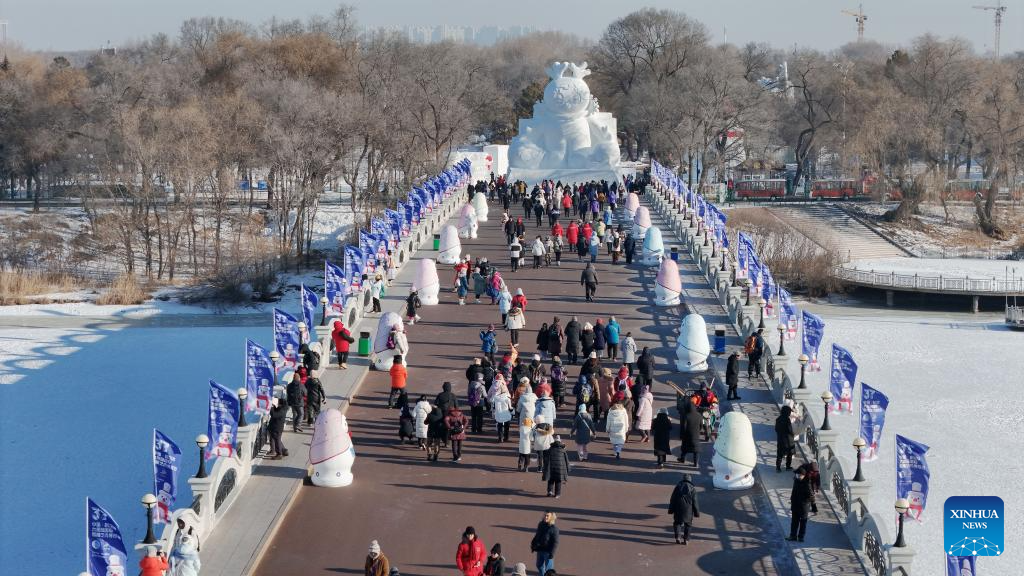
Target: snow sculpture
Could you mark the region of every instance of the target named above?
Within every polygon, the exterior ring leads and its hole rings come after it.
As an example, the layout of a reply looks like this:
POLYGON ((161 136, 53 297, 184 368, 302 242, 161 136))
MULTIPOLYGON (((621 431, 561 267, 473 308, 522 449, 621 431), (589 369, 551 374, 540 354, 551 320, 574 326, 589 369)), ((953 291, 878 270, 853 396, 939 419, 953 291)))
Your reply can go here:
POLYGON ((664 246, 662 234, 659 228, 655 226, 648 228, 644 237, 642 257, 643 263, 651 266, 660 264, 664 255, 664 246))
POLYGON ((459 224, 459 234, 460 238, 477 238, 477 230, 478 228, 476 212, 471 204, 465 204, 460 211, 459 224))
POLYGON ((458 230, 453 224, 447 224, 440 230, 439 254, 437 259, 439 263, 453 265, 459 262, 461 251, 461 243, 458 230))
POLYGON ((756 452, 750 419, 744 414, 734 410, 723 415, 719 424, 719 434, 714 446, 715 453, 712 459, 712 465, 714 469, 713 485, 717 488, 729 490, 749 489, 754 483, 752 471, 756 464, 756 452))
POLYGON ((634 238, 644 238, 647 230, 651 225, 650 215, 647 207, 643 206, 638 206, 633 219, 633 234, 634 238))
POLYGON ((420 260, 416 275, 412 284, 412 288, 418 292, 418 296, 422 305, 427 306, 437 305, 439 302, 439 296, 440 285, 435 261, 426 257, 420 260))
POLYGON ((314 485, 324 487, 341 487, 350 485, 354 480, 351 471, 355 457, 354 447, 350 437, 346 418, 338 409, 330 408, 317 417, 310 446, 309 461, 313 468, 310 479, 314 485))
POLYGON ((655 294, 655 305, 664 307, 680 305, 682 285, 677 262, 671 259, 663 259, 660 266, 656 279, 655 294))
POLYGON ((710 354, 710 345, 705 321, 701 315, 694 313, 690 313, 684 317, 679 329, 676 352, 676 368, 681 372, 687 373, 704 372, 707 368, 707 360, 710 354))
POLYGON ((486 196, 482 192, 477 192, 473 197, 471 203, 477 217, 477 222, 488 222, 488 217, 489 209, 486 196))
POLYGON ((595 179, 618 180, 620 154, 617 139, 617 122, 610 113, 601 112, 584 79, 590 73, 585 62, 580 65, 569 62, 554 62, 546 71, 550 78, 541 101, 534 104, 532 118, 520 120, 518 135, 513 138, 509 151, 510 180, 521 179, 534 182, 547 178, 575 181, 595 179))
MULTIPOLYGON (((401 349, 408 348, 407 339, 404 334, 396 334, 392 337, 392 329, 397 327, 397 332, 404 332, 403 322, 400 316, 394 312, 387 312, 381 315, 373 343, 373 365, 377 370, 386 371, 392 367, 395 355, 402 355, 401 349)), ((407 364, 407 358, 403 354, 402 363, 407 364)))
POLYGON ((639 206, 639 196, 635 193, 632 192, 627 195, 624 206, 627 216, 631 219, 633 219, 639 206))

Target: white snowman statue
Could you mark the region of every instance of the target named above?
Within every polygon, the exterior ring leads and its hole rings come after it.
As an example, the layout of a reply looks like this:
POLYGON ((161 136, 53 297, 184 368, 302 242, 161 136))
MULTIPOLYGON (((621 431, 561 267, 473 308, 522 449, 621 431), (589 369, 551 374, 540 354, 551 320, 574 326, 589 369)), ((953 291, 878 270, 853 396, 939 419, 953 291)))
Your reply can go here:
POLYGON ((646 232, 651 226, 651 221, 648 208, 644 206, 639 206, 636 210, 633 220, 633 234, 634 238, 645 239, 646 232))
POLYGON ((677 262, 669 258, 662 260, 656 279, 655 288, 655 304, 660 307, 668 307, 680 304, 682 287, 677 262))
POLYGON ((417 291, 421 304, 425 306, 432 306, 439 304, 439 293, 440 287, 439 278, 434 260, 427 258, 422 258, 419 262, 412 285, 413 290, 417 291))
POLYGON ((386 312, 380 317, 373 343, 373 357, 372 362, 375 369, 382 371, 390 370, 396 356, 402 356, 402 364, 407 365, 408 357, 408 341, 404 331, 404 324, 400 316, 394 312, 386 312))
POLYGON ((312 466, 311 480, 314 485, 324 487, 341 487, 351 485, 354 478, 351 471, 355 461, 355 451, 350 436, 346 418, 336 408, 330 408, 319 415, 316 421, 310 446, 309 461, 312 466))
POLYGON ((477 238, 478 225, 476 212, 471 204, 465 204, 460 211, 459 222, 459 237, 466 239, 473 239, 477 238))
POLYGON ((685 373, 698 373, 703 372, 708 368, 707 360, 710 355, 710 344, 707 332, 706 322, 700 314, 690 313, 685 316, 680 326, 676 350, 676 367, 678 371, 685 373))
POLYGON ((456 264, 459 260, 461 252, 461 243, 458 230, 453 224, 447 224, 441 228, 439 236, 439 254, 437 259, 439 263, 450 265, 456 264))
POLYGON ((664 244, 661 231, 657 226, 652 226, 648 228, 644 237, 642 248, 642 258, 643 264, 650 266, 659 265, 664 257, 664 244))
POLYGON ((476 214, 477 222, 488 222, 488 217, 489 209, 486 196, 481 192, 476 192, 473 197, 471 204, 476 214))
POLYGON ((626 214, 629 219, 633 219, 640 204, 639 197, 636 193, 631 192, 627 195, 624 206, 626 214))
POLYGON ((719 424, 719 434, 714 446, 714 453, 712 464, 714 470, 713 485, 718 489, 735 490, 750 488, 754 483, 752 472, 756 464, 757 458, 750 419, 744 414, 734 410, 723 415, 719 424))

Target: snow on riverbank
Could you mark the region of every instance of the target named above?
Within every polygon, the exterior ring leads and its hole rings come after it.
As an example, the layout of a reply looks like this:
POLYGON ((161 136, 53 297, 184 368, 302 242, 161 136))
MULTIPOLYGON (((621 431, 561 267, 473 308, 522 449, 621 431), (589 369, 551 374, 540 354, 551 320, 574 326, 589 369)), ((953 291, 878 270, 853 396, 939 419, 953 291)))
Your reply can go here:
POLYGON ((968 277, 974 279, 1012 279, 1024 277, 1024 261, 988 260, 979 259, 903 258, 857 260, 844 267, 864 271, 872 271, 881 273, 914 274, 921 276, 959 278, 968 277))
MULTIPOLYGON (((906 530, 908 541, 918 552, 914 565, 916 574, 943 574, 942 556, 943 506, 946 497, 957 495, 993 495, 1002 497, 1015 518, 1024 505, 1024 496, 1014 488, 1024 476, 1024 467, 1015 453, 1024 427, 1024 399, 1019 392, 1024 376, 1024 358, 1018 352, 1024 342, 1024 335, 1003 328, 1001 315, 986 315, 897 312, 827 305, 808 305, 808 310, 821 315, 826 325, 821 351, 823 372, 807 374, 808 385, 817 397, 828 385, 830 345, 834 342, 850 350, 859 366, 858 380, 877 388, 891 398, 878 460, 863 464, 866 477, 874 484, 869 509, 891 519, 895 497, 894 438, 897 433, 930 446, 931 489, 923 524, 909 523, 906 530)), ((831 424, 839 432, 838 451, 854 463, 855 451, 850 445, 858 433, 859 393, 857 389, 853 415, 831 415, 831 424)), ((1008 559, 979 559, 985 576, 1016 575, 1021 570, 1008 559)), ((1006 523, 1006 550, 1019 550, 1024 543, 1024 524, 1009 518, 1006 523)), ((789 357, 789 373, 800 374, 794 354, 789 357)))

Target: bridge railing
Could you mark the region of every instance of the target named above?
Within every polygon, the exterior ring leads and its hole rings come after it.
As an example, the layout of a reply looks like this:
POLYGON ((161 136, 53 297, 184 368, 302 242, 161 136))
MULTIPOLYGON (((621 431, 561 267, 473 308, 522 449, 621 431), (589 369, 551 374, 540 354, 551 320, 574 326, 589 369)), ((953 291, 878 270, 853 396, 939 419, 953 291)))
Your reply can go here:
POLYGON ((951 276, 947 275, 929 276, 902 274, 894 272, 881 272, 860 270, 853 268, 841 267, 836 270, 836 276, 841 279, 860 284, 874 286, 941 291, 1003 294, 1024 293, 1024 277, 1006 278, 973 278, 969 276, 951 276))

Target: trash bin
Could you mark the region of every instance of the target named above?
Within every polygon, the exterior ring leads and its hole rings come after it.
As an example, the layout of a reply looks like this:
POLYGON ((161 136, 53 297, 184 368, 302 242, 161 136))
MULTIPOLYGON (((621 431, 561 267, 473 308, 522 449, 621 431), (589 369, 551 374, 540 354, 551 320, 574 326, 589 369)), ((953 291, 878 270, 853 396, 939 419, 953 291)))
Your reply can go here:
POLYGON ((433 250, 437 251, 438 249, 439 251, 440 243, 440 235, 438 232, 437 234, 433 234, 433 250))
POLYGON ((678 262, 679 257, 678 254, 678 249, 676 246, 672 246, 671 249, 671 254, 670 256, 672 261, 674 261, 678 262))
POLYGON ((724 354, 726 350, 726 329, 724 325, 715 325, 714 331, 713 352, 716 355, 724 354))
POLYGON ((358 343, 358 356, 365 357, 369 356, 371 349, 371 345, 370 332, 366 331, 360 331, 360 337, 358 343))

